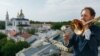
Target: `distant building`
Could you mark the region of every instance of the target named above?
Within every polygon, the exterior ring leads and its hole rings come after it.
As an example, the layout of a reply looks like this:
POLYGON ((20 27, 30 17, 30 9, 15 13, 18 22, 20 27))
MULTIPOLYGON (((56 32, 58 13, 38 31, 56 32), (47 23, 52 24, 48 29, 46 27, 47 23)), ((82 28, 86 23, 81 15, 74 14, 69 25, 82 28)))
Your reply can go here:
POLYGON ((43 23, 45 24, 31 24, 32 29, 35 29, 39 31, 39 32, 44 31, 50 30, 52 25, 51 24, 47 24, 43 23))
POLYGON ((13 30, 17 32, 18 32, 22 29, 20 28, 27 29, 32 28, 30 27, 30 23, 29 19, 27 19, 25 18, 23 13, 21 9, 20 11, 20 15, 18 12, 17 18, 13 18, 9 19, 9 15, 7 11, 6 15, 6 19, 5 24, 6 22, 5 26, 6 28, 5 29, 6 31, 13 30))
POLYGON ((7 39, 9 40, 12 39, 16 42, 21 41, 25 41, 29 43, 30 44, 35 41, 38 39, 36 38, 40 38, 38 36, 29 34, 30 33, 24 32, 20 33, 20 34, 13 31, 9 32, 11 31, 9 31, 7 39))
POLYGON ((5 26, 5 31, 8 36, 7 39, 10 40, 8 39, 12 39, 16 42, 21 41, 27 41, 29 43, 35 40, 35 39, 32 35, 25 31, 25 30, 30 29, 31 29, 31 27, 29 19, 27 19, 25 18, 23 13, 22 10, 21 8, 20 13, 19 12, 16 18, 13 18, 9 19, 9 15, 7 11, 6 15, 5 26), (31 40, 30 41, 30 39, 31 39, 31 40))
POLYGON ((45 32, 41 33, 37 33, 37 36, 41 37, 40 38, 31 44, 29 48, 26 48, 22 50, 17 53, 16 52, 16 56, 53 56, 51 55, 56 54, 56 56, 59 56, 60 52, 59 47, 54 46, 56 45, 51 44, 51 43, 50 41, 49 43, 47 39, 47 42, 45 42, 47 37, 49 38, 49 40, 52 39, 58 40, 59 41, 63 40, 61 36, 60 38, 60 34, 59 36, 60 32, 59 30, 52 30, 45 32))

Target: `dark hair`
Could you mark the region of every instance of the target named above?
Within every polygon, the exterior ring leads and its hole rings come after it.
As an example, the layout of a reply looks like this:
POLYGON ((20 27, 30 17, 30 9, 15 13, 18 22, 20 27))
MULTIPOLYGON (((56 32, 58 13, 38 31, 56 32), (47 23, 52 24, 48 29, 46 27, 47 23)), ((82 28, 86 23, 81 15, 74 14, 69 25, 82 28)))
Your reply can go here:
POLYGON ((82 9, 81 14, 82 12, 82 11, 88 9, 90 11, 90 15, 95 17, 95 13, 96 14, 94 9, 90 7, 84 7, 86 8, 82 9))

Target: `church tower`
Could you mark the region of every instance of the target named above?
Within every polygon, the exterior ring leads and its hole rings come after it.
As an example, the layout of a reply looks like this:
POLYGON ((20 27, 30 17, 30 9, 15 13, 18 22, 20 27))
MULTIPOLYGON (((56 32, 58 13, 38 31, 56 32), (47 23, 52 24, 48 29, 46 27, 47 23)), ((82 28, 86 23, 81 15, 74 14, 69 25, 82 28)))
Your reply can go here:
POLYGON ((20 15, 18 12, 17 17, 18 18, 24 18, 24 15, 22 9, 20 11, 20 15))
POLYGON ((9 23, 9 15, 7 10, 6 15, 6 17, 5 26, 6 31, 9 23))

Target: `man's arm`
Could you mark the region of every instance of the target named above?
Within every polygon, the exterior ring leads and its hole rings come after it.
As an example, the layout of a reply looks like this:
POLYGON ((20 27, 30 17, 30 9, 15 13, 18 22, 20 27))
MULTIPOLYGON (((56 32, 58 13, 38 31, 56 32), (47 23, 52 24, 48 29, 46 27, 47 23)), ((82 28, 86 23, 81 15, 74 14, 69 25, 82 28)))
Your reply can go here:
POLYGON ((98 46, 100 46, 100 30, 96 35, 95 33, 95 37, 97 41, 98 46))
POLYGON ((73 46, 75 42, 75 39, 76 35, 74 33, 73 35, 69 41, 69 44, 66 46, 69 48, 73 46))
POLYGON ((94 38, 97 42, 98 46, 100 46, 100 27, 95 25, 91 27, 92 35, 94 35, 94 38))

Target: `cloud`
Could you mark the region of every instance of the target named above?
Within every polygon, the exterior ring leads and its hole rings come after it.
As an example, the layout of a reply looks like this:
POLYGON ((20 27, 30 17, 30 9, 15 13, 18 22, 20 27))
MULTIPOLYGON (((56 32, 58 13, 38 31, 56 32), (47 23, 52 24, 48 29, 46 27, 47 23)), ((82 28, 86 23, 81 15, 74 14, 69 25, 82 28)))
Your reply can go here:
POLYGON ((84 0, 9 0, 11 1, 7 0, 0 0, 0 10, 1 14, 0 12, 1 17, 0 19, 5 18, 5 14, 7 10, 8 11, 11 18, 12 17, 16 17, 17 12, 21 9, 23 9, 23 13, 26 15, 24 16, 30 19, 30 20, 43 21, 66 21, 70 20, 74 18, 80 18, 80 12, 85 6, 89 6, 93 7, 96 11, 97 16, 99 16, 100 14, 99 10, 100 10, 99 6, 100 4, 100 0, 86 0, 88 1, 84 0))
POLYGON ((46 2, 43 8, 42 7, 40 11, 38 11, 37 15, 36 13, 37 17, 44 18, 46 19, 44 20, 51 20, 52 21, 53 20, 58 21, 69 20, 75 18, 79 18, 80 17, 80 13, 81 9, 82 9, 86 6, 90 6, 96 9, 98 9, 99 5, 100 5, 99 2, 100 1, 88 0, 89 1, 81 0, 74 0, 76 1, 70 0, 46 0, 46 2))
POLYGON ((12 4, 8 2, 2 1, 0 1, 0 5, 5 6, 11 6, 12 4))

